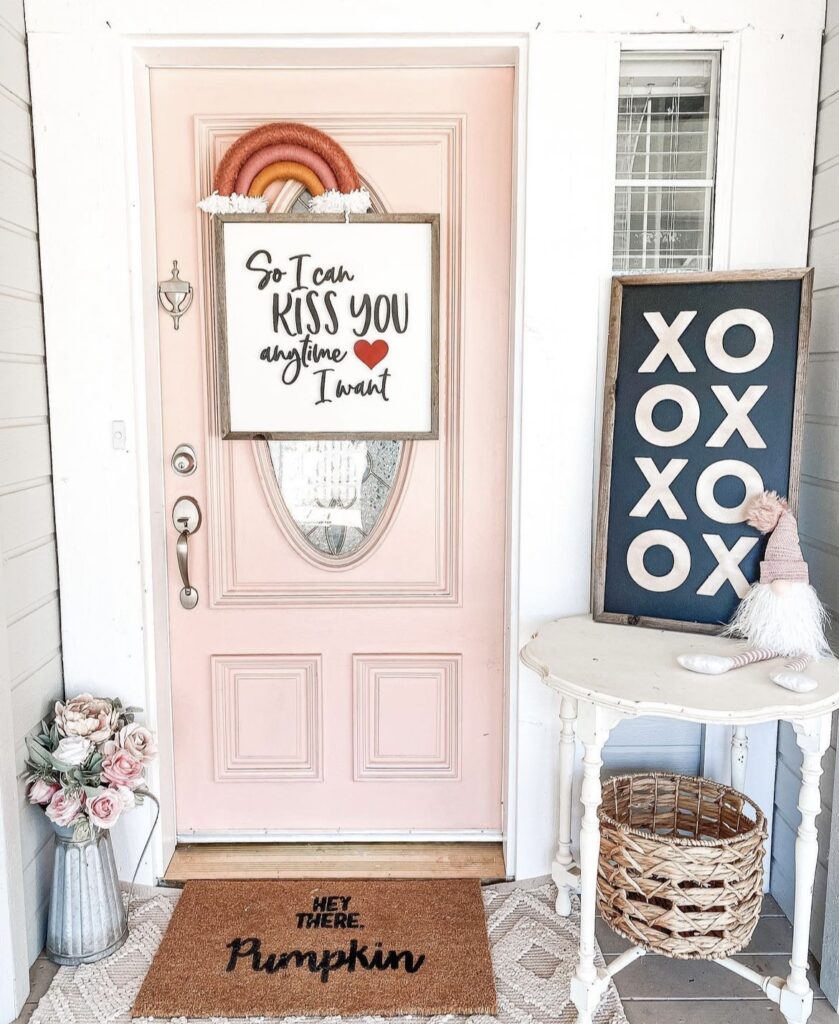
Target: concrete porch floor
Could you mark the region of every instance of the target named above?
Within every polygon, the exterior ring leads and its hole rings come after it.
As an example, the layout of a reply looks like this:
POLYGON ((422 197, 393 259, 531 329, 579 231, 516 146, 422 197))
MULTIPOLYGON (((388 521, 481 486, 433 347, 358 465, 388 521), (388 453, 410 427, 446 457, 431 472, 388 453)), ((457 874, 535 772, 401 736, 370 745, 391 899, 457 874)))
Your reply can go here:
MULTIPOLYGON (((630 1024, 785 1024, 779 1010, 753 986, 722 969, 710 963, 667 960, 661 957, 647 957, 636 962, 617 976, 616 984, 630 1024)), ((751 944, 739 957, 748 959, 750 966, 768 974, 784 976, 787 972, 792 933, 791 926, 774 900, 766 895, 760 921, 751 944)), ((46 991, 57 968, 41 956, 30 970, 30 997, 15 1024, 27 1024, 40 998, 46 991)), ((598 919, 596 935, 606 960, 614 958, 629 945, 598 919)), ((839 1024, 839 1019, 816 984, 812 976, 816 996, 809 1024, 839 1024)))
MULTIPOLYGON (((714 964, 700 961, 677 961, 650 955, 637 961, 616 976, 616 986, 630 1024, 785 1024, 782 1014, 756 987, 714 964)), ((773 898, 767 895, 764 900, 761 918, 749 947, 735 958, 744 960, 754 969, 770 975, 787 976, 792 937, 792 927, 773 898)), ((602 920, 598 920, 596 930, 597 941, 608 962, 630 945, 613 932, 602 920)), ((815 972, 810 974, 816 997, 809 1024, 837 1024, 839 1018, 816 984, 815 972)))

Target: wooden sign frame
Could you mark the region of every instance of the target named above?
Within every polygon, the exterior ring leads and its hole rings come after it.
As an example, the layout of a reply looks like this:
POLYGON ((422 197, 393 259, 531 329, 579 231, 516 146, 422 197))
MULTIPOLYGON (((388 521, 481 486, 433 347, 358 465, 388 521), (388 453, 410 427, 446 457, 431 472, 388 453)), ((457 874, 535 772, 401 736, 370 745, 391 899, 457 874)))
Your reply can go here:
POLYGON ((346 218, 343 214, 228 214, 215 217, 214 260, 216 375, 222 439, 313 440, 356 440, 369 439, 408 440, 436 440, 439 435, 439 360, 440 214, 374 214, 354 214, 346 218), (224 226, 230 223, 335 224, 429 224, 431 229, 430 330, 430 427, 425 431, 373 430, 298 431, 234 430, 231 425, 228 317, 226 293, 224 226))
POLYGON ((616 400, 621 353, 621 327, 625 290, 640 286, 659 286, 770 281, 801 281, 789 469, 788 501, 793 512, 797 513, 804 414, 804 388, 806 379, 812 300, 813 268, 794 269, 615 276, 612 281, 603 411, 598 501, 595 528, 595 544, 592 581, 593 617, 596 621, 704 633, 718 633, 723 623, 699 622, 609 610, 605 606, 609 520, 615 435, 616 400))

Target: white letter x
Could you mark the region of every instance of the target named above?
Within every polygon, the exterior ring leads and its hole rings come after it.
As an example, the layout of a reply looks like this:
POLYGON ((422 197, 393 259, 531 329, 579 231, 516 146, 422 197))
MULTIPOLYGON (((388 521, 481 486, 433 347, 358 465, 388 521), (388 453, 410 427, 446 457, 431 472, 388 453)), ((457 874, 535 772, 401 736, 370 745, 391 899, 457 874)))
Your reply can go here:
POLYGON ((651 373, 656 371, 668 355, 679 372, 695 372, 695 367, 681 346, 679 340, 682 334, 696 316, 697 311, 681 311, 669 326, 659 312, 644 312, 644 317, 658 339, 656 344, 639 368, 640 373, 651 373))
POLYGON ((714 596, 726 580, 730 582, 738 597, 742 599, 749 590, 750 585, 738 565, 757 543, 758 538, 742 537, 737 540, 733 547, 729 550, 719 535, 702 534, 704 539, 719 563, 696 592, 700 596, 714 596))
POLYGON ((750 420, 748 415, 767 389, 767 385, 750 385, 740 399, 736 399, 730 387, 726 385, 713 385, 712 390, 727 414, 725 418, 707 442, 705 447, 723 447, 736 430, 741 436, 749 448, 765 448, 766 444, 750 420))
POLYGON ((659 471, 652 458, 636 456, 635 460, 639 468, 650 485, 648 489, 630 512, 631 517, 646 517, 658 501, 669 518, 683 520, 688 518, 670 489, 672 483, 687 463, 687 459, 674 458, 669 460, 664 469, 659 471))

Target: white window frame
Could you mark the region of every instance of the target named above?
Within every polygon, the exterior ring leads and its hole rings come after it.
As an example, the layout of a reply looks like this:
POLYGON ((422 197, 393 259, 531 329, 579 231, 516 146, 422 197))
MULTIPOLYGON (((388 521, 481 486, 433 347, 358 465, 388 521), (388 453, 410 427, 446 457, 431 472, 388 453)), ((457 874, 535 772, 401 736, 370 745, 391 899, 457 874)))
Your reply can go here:
MULTIPOLYGON (((621 67, 626 59, 642 62, 655 59, 657 55, 673 60, 688 59, 694 54, 709 58, 713 67, 709 108, 711 113, 709 123, 709 152, 713 148, 713 177, 686 179, 660 177, 626 178, 615 177, 614 186, 616 191, 622 188, 634 188, 711 189, 711 203, 705 233, 711 233, 711 246, 707 248, 708 260, 708 270, 713 269, 714 252, 713 242, 716 231, 715 214, 716 187, 718 176, 719 120, 721 81, 722 50, 718 48, 703 50, 683 48, 672 50, 631 49, 622 47, 620 58, 621 67)), ((652 265, 638 268, 638 272, 652 273, 671 269, 652 265)), ((616 254, 613 248, 613 267, 616 254)), ((629 270, 623 272, 631 273, 636 271, 629 270)))
MULTIPOLYGON (((660 53, 681 54, 716 51, 719 55, 717 118, 717 138, 711 223, 713 227, 710 270, 730 270, 730 246, 734 168, 734 157, 739 89, 741 40, 738 33, 698 33, 687 35, 660 34, 646 35, 626 35, 621 37, 617 57, 618 75, 621 58, 629 53, 650 54, 660 53)), ((615 176, 615 188, 628 182, 615 176)), ((704 179, 690 184, 707 184, 704 179)), ((674 184, 668 180, 664 184, 674 184)))

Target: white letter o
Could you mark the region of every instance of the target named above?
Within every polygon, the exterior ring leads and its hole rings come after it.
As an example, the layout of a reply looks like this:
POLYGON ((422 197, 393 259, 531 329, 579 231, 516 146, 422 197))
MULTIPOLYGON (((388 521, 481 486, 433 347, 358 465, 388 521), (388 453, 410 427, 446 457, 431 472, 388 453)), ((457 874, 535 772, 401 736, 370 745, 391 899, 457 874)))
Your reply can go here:
POLYGON ((691 565, 690 553, 686 542, 673 532, 664 530, 651 530, 640 534, 632 540, 627 552, 627 570, 634 581, 646 590, 654 592, 667 592, 676 589, 688 578, 691 565), (673 558, 673 565, 669 572, 662 576, 655 576, 648 572, 644 564, 644 557, 649 548, 662 545, 671 551, 673 558))
POLYGON ((772 326, 765 316, 757 311, 749 309, 731 309, 720 315, 711 323, 706 334, 706 353, 715 366, 721 370, 732 373, 743 373, 752 371, 762 365, 769 356, 772 350, 774 338, 772 326), (739 357, 729 356, 724 347, 724 337, 729 328, 737 325, 744 325, 750 328, 754 335, 754 345, 749 353, 739 357))
POLYGON ((746 516, 745 508, 751 499, 764 490, 763 481, 758 471, 752 466, 742 461, 729 459, 715 462, 702 471, 696 484, 696 500, 701 510, 710 518, 720 523, 732 524, 745 521, 746 516), (744 483, 746 493, 742 502, 734 507, 726 507, 719 504, 714 497, 714 489, 718 481, 726 476, 736 476, 744 483))
POLYGON ((652 387, 642 395, 638 402, 635 413, 635 421, 638 432, 646 441, 661 447, 672 447, 683 443, 689 439, 697 429, 700 417, 700 411, 697 399, 687 388, 678 385, 666 384, 652 387), (659 403, 666 400, 675 401, 681 408, 682 418, 678 426, 670 430, 660 430, 653 422, 652 415, 655 408, 659 403))

